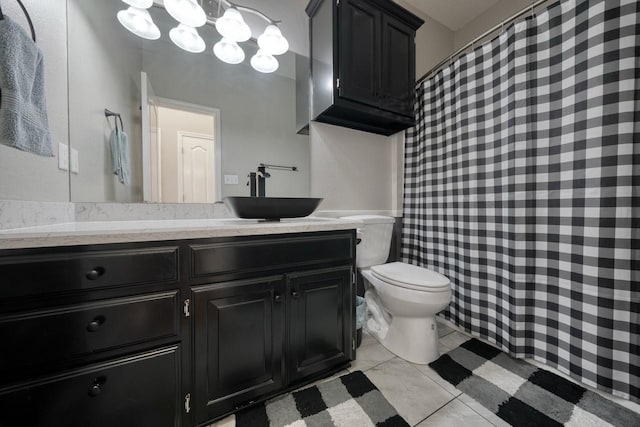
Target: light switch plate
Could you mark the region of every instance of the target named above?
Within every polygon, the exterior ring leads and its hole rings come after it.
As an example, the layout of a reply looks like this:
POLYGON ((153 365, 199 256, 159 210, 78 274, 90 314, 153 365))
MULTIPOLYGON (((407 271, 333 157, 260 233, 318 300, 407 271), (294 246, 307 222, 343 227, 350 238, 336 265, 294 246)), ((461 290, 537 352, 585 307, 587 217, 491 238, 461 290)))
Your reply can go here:
POLYGON ((233 185, 237 185, 238 183, 238 176, 236 175, 224 175, 224 183, 226 184, 233 185))
POLYGON ((79 174, 79 155, 78 150, 71 148, 70 164, 71 172, 77 174, 79 174))
POLYGON ((58 147, 58 166, 60 170, 65 170, 65 171, 69 170, 69 158, 68 145, 59 142, 58 147))

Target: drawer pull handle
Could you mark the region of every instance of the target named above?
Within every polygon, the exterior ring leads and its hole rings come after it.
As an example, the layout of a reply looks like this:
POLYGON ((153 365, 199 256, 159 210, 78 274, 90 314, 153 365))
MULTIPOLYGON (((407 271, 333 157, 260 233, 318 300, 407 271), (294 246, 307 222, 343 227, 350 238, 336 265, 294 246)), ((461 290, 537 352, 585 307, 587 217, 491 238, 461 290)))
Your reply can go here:
POLYGON ((104 316, 96 316, 87 326, 87 331, 90 332, 96 332, 103 323, 105 323, 106 319, 104 316))
POLYGON ((91 280, 95 280, 102 276, 105 272, 105 269, 101 267, 97 267, 86 273, 86 275, 87 279, 91 280))
POLYGON ((88 393, 90 397, 95 397, 99 395, 102 391, 102 387, 106 381, 106 377, 102 376, 94 379, 94 383, 89 390, 88 393))

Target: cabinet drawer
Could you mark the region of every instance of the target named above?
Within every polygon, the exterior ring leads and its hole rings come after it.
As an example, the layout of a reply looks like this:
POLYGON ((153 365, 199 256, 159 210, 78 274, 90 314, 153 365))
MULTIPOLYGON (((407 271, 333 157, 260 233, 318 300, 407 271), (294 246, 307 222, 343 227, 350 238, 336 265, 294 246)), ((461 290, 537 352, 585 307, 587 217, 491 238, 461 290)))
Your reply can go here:
POLYGON ((0 257, 0 275, 3 285, 0 289, 0 298, 27 296, 41 294, 116 286, 170 282, 178 280, 178 248, 172 246, 135 249, 77 252, 37 252, 33 254, 0 257))
POLYGON ((194 278, 232 273, 261 272, 269 270, 276 271, 280 269, 348 260, 354 257, 354 245, 352 233, 342 233, 333 235, 297 237, 257 240, 204 244, 195 244, 190 246, 191 269, 190 276, 194 278))
POLYGON ((8 316, 0 316, 0 338, 4 349, 0 354, 0 377, 10 374, 18 367, 34 365, 42 362, 53 363, 106 350, 178 335, 178 295, 177 291, 176 291, 60 307, 48 310, 8 316))
POLYGON ((25 384, 0 391, 0 426, 120 426, 178 426, 179 402, 178 392, 179 376, 179 351, 176 346, 106 363, 92 366, 25 384))

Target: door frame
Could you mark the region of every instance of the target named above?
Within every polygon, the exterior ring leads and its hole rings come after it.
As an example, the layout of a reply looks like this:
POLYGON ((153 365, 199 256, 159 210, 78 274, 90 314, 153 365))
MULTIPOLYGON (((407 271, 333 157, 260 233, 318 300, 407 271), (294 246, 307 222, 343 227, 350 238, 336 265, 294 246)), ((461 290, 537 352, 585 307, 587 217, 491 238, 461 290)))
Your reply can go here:
POLYGON ((153 202, 158 203, 162 203, 162 135, 162 129, 158 126, 156 137, 156 145, 154 148, 156 151, 156 164, 151 166, 151 174, 152 186, 151 184, 153 202), (156 189, 157 193, 154 198, 153 191, 154 187, 156 189))
MULTIPOLYGON (((214 169, 216 184, 215 182, 214 202, 222 202, 222 180, 223 182, 221 155, 222 151, 220 109, 191 103, 160 97, 156 97, 156 105, 160 107, 213 116, 214 124, 213 134, 214 144, 214 152, 215 160, 214 169)), ((191 133, 189 136, 203 137, 210 138, 212 134, 199 134, 191 133)), ((178 201, 182 196, 182 186, 178 187, 178 201)), ((180 161, 178 165, 179 178, 180 176, 182 165, 180 161)), ((184 134, 190 133, 185 130, 184 134)))
MULTIPOLYGON (((183 189, 184 182, 183 181, 183 155, 181 143, 184 136, 208 140, 212 141, 214 146, 214 157, 218 156, 216 149, 215 136, 210 134, 205 134, 187 131, 179 130, 177 132, 177 142, 176 146, 177 152, 177 194, 179 203, 185 202, 182 200, 184 196, 183 189)), ((216 200, 219 183, 219 179, 215 175, 217 175, 217 159, 214 158, 214 179, 216 179, 214 191, 214 203, 216 200)))

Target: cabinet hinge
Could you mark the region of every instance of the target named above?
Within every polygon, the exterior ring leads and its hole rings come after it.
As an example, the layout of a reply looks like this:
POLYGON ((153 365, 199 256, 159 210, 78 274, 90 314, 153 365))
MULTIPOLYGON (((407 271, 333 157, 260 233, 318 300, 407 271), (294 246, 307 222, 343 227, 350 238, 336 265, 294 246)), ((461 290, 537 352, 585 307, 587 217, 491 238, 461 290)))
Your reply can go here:
POLYGON ((186 299, 184 302, 183 308, 184 316, 186 317, 190 317, 190 299, 186 299))
POLYGON ((191 397, 190 393, 187 393, 184 398, 184 405, 185 413, 189 414, 191 410, 190 402, 191 398, 191 397))
POLYGON ((336 80, 336 86, 339 90, 340 86, 340 80, 338 77, 336 80))
POLYGON ((352 350, 354 350, 355 352, 356 348, 356 342, 355 338, 352 338, 352 350))

